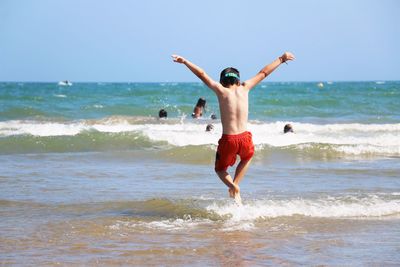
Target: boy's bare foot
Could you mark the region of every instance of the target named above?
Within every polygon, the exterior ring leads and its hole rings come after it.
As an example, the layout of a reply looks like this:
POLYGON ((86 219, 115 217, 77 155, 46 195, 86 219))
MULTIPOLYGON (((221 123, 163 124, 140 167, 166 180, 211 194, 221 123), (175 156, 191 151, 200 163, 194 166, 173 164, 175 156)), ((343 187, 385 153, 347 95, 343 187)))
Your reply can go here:
POLYGON ((231 198, 235 198, 236 195, 239 195, 240 197, 240 190, 239 186, 233 183, 232 185, 233 186, 228 189, 229 195, 231 198))
POLYGON ((239 192, 237 193, 236 193, 234 198, 235 202, 238 206, 242 206, 242 200, 239 192))
POLYGON ((240 194, 240 188, 236 185, 235 185, 231 188, 228 189, 230 197, 234 199, 235 203, 239 206, 242 206, 242 200, 240 194))
POLYGON ((235 195, 234 188, 230 188, 228 189, 229 195, 231 198, 234 198, 235 195))

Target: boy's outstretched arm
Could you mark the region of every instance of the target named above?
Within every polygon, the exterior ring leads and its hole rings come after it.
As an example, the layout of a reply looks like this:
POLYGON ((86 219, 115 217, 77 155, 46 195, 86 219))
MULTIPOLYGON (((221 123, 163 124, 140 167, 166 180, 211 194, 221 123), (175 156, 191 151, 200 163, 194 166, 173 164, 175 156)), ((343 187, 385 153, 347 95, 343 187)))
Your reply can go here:
POLYGON ((178 55, 172 55, 173 61, 179 63, 183 64, 187 67, 202 81, 211 89, 216 92, 219 91, 221 86, 220 83, 215 82, 212 78, 208 76, 206 72, 201 68, 183 57, 178 55))
POLYGON ((244 82, 244 86, 249 90, 255 86, 264 79, 270 74, 279 66, 283 63, 290 60, 294 60, 295 58, 293 54, 289 52, 285 52, 282 56, 279 57, 271 63, 258 72, 254 77, 244 82))

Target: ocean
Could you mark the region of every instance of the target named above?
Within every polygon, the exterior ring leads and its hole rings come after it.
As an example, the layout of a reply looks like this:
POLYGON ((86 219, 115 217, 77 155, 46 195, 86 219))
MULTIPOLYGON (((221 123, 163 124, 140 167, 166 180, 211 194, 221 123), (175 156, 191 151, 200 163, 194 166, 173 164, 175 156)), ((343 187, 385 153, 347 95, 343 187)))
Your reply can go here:
POLYGON ((238 206, 229 198, 227 189, 214 172, 215 151, 222 130, 216 95, 200 83, 74 83, 70 86, 47 83, 0 82, 0 266, 37 266, 112 266, 116 265, 157 266, 400 266, 400 81, 372 81, 365 82, 265 82, 250 91, 248 129, 252 132, 256 151, 251 165, 240 186, 244 206, 238 206), (207 100, 206 108, 202 118, 193 120, 191 114, 199 96, 207 100), (292 124, 294 133, 283 134, 283 126, 288 123, 292 124), (169 112, 166 119, 157 118, 160 108, 169 112), (214 125, 213 131, 205 131, 208 124, 214 125))

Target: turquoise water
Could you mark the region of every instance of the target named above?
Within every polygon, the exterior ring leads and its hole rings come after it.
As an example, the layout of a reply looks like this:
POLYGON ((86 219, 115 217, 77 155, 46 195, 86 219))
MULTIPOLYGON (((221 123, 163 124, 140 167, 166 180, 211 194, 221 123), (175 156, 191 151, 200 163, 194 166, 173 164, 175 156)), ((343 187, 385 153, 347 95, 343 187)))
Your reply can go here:
POLYGON ((376 266, 400 264, 400 92, 400 82, 324 82, 321 88, 317 82, 299 83, 262 83, 250 93, 249 129, 253 134, 256 152, 249 170, 241 184, 243 207, 237 207, 228 197, 227 189, 215 175, 213 168, 216 145, 222 133, 217 98, 201 83, 75 83, 71 86, 60 86, 55 83, 0 83, 0 265, 85 265, 250 266, 281 265, 376 266), (199 96, 207 99, 206 114, 200 119, 192 119, 190 115, 199 96), (293 124, 294 133, 282 134, 285 123, 293 124), (160 119, 156 116, 161 108, 167 109, 168 119, 160 119), (205 132, 206 124, 214 124, 214 131, 205 132), (211 114, 217 114, 217 120, 210 119, 211 114))
MULTIPOLYGON (((76 83, 72 86, 61 86, 51 83, 0 83, 0 120, 23 119, 97 119, 112 116, 156 116, 160 108, 166 108, 171 118, 191 114, 198 97, 205 97, 207 101, 207 114, 218 113, 218 107, 217 100, 212 91, 199 83, 76 83)), ((265 121, 288 120, 294 121, 327 123, 338 122, 383 123, 399 122, 400 107, 399 103, 400 95, 400 82, 343 82, 325 83, 322 89, 315 82, 308 83, 263 83, 253 90, 250 96, 250 112, 249 119, 265 121)))

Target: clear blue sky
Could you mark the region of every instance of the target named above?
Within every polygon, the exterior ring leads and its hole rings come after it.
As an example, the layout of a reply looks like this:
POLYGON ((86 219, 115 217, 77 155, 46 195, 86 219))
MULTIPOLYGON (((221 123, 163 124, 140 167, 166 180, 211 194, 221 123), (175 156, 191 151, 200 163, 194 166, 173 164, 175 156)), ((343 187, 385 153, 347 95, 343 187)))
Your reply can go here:
POLYGON ((269 77, 269 81, 327 81, 350 80, 400 80, 400 0, 303 0, 277 1, 255 0, 243 1, 237 0, 223 1, 205 0, 200 1, 178 0, 125 0, 111 1, 89 0, 0 0, 0 81, 57 81, 67 79, 73 81, 121 81, 144 82, 198 81, 184 66, 172 63, 170 57, 171 53, 178 53, 204 68, 210 76, 217 79, 222 68, 233 66, 239 68, 243 80, 253 75, 261 68, 285 51, 292 51, 298 59, 287 66, 283 66, 269 77))

